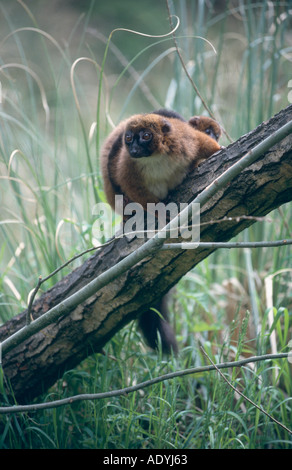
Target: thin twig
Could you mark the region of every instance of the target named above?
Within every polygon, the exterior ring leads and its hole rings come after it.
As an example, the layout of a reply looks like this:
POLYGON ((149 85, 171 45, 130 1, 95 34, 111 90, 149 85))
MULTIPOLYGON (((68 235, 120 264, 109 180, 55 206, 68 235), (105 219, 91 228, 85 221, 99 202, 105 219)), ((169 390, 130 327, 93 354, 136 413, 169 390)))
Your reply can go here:
POLYGON ((194 243, 190 242, 176 243, 164 244, 161 250, 175 249, 202 248, 211 249, 224 248, 228 249, 237 248, 254 248, 273 247, 277 247, 284 246, 292 244, 292 239, 272 241, 250 242, 202 242, 194 243))
POLYGON ((96 400, 105 398, 109 398, 134 392, 164 381, 187 375, 199 373, 208 372, 212 370, 216 370, 233 367, 241 367, 249 363, 275 359, 288 358, 288 353, 280 353, 275 355, 270 354, 259 356, 255 356, 232 362, 227 362, 209 366, 204 366, 182 370, 165 374, 138 384, 121 389, 105 392, 93 394, 81 394, 54 401, 29 405, 23 405, 0 407, 0 414, 16 413, 21 412, 35 411, 45 409, 60 407, 77 401, 86 400, 96 400))
POLYGON ((38 281, 36 286, 30 295, 28 305, 26 317, 26 325, 28 326, 31 322, 33 319, 31 312, 32 307, 34 300, 41 285, 43 281, 41 276, 39 276, 38 281))
POLYGON ((278 421, 261 407, 262 406, 259 406, 250 399, 236 388, 231 383, 224 375, 219 369, 219 367, 215 365, 202 346, 201 345, 201 349, 204 354, 212 365, 217 371, 227 384, 237 393, 254 406, 267 416, 273 421, 287 431, 288 433, 292 434, 292 431, 280 422, 278 421))

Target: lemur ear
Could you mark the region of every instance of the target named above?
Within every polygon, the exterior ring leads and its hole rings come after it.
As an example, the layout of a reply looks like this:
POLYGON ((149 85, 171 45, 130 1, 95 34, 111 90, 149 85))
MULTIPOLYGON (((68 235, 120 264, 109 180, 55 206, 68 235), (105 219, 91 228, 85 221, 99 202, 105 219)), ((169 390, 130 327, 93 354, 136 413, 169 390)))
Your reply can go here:
POLYGON ((192 127, 197 128, 198 128, 198 124, 200 119, 199 116, 192 116, 194 117, 190 118, 188 122, 192 127))
POLYGON ((169 121, 165 119, 163 119, 162 131, 164 134, 168 133, 171 129, 171 125, 169 121))

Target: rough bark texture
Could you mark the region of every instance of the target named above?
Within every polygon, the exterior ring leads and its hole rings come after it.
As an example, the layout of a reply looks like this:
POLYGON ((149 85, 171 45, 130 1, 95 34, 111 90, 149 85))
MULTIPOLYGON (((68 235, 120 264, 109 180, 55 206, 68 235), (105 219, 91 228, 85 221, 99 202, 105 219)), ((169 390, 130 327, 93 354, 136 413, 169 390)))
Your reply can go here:
MULTIPOLYGON (((65 370, 72 368, 89 355, 100 350, 114 334, 157 300, 171 288, 185 273, 210 254, 210 250, 198 248, 194 250, 178 251, 163 251, 144 260, 91 297, 86 302, 62 317, 56 322, 7 353, 3 358, 4 375, 9 379, 16 397, 20 401, 27 401, 43 392, 61 376, 65 370)), ((201 210, 201 223, 227 216, 263 216, 284 203, 292 200, 292 138, 291 134, 245 170, 225 188, 216 194, 201 210)), ((270 119, 204 163, 188 177, 172 196, 173 202, 189 202, 213 180, 257 144, 292 119, 292 105, 270 119)), ((129 243, 124 239, 117 239, 92 257, 36 300, 32 312, 34 319, 43 314, 55 305, 132 252, 142 242, 135 240, 129 243)), ((245 219, 238 221, 234 220, 217 224, 203 225, 201 231, 201 241, 227 241, 254 222, 253 220, 245 219)), ((9 321, 0 328, 0 342, 25 325, 25 311, 9 321)))

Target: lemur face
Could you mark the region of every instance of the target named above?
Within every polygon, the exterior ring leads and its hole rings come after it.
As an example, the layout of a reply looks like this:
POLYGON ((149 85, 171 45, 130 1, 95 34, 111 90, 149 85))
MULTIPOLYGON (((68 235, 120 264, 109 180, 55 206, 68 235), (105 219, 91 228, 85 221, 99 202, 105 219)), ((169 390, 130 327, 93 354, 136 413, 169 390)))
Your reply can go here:
POLYGON ((187 122, 194 128, 208 135, 212 138, 218 142, 221 135, 221 128, 219 124, 214 120, 213 119, 206 116, 194 116, 187 122))
POLYGON ((124 141, 129 153, 132 158, 136 158, 147 157, 153 153, 153 149, 151 145, 153 139, 153 135, 150 129, 142 129, 139 131, 134 132, 130 129, 126 131, 124 141))

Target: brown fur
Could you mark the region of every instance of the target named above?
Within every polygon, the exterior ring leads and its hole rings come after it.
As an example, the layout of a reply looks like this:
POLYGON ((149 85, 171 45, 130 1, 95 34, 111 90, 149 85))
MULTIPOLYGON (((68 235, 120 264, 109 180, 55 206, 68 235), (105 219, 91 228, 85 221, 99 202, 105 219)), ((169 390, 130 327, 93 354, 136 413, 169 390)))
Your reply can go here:
POLYGON ((139 203, 146 209, 147 203, 151 202, 156 203, 166 198, 169 191, 178 186, 189 172, 204 160, 220 149, 219 144, 213 139, 182 120, 175 118, 169 118, 156 114, 147 114, 145 115, 135 115, 121 123, 110 135, 105 141, 101 154, 101 164, 105 191, 108 202, 114 209, 114 202, 115 194, 122 194, 131 201, 139 203), (124 142, 125 131, 129 130, 136 132, 141 129, 149 130, 153 135, 150 147, 153 152, 150 156, 132 159, 124 142))

